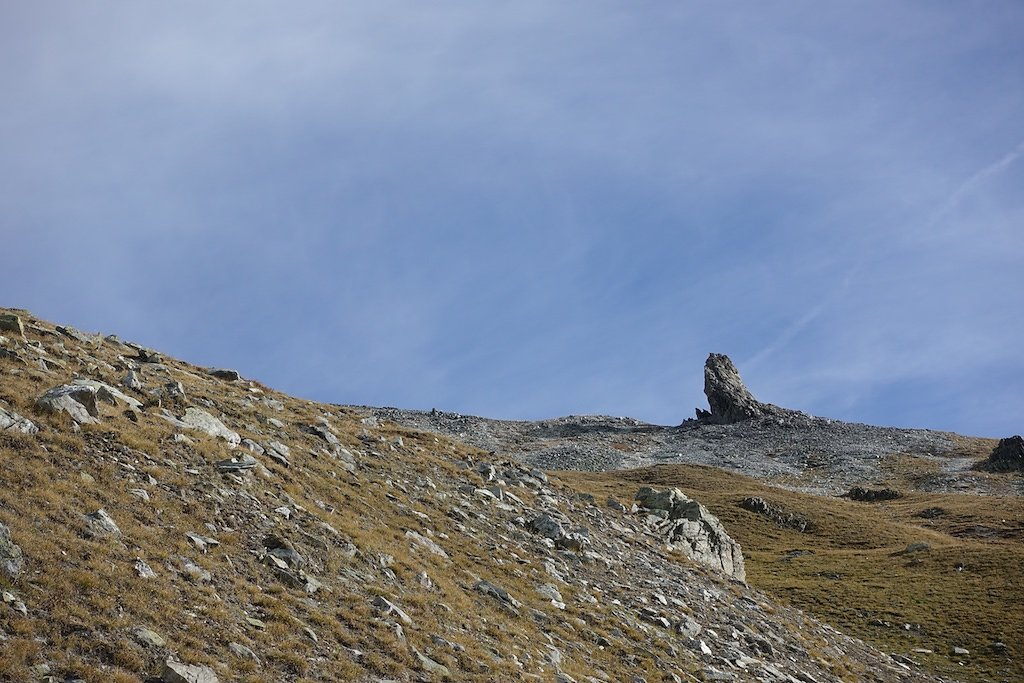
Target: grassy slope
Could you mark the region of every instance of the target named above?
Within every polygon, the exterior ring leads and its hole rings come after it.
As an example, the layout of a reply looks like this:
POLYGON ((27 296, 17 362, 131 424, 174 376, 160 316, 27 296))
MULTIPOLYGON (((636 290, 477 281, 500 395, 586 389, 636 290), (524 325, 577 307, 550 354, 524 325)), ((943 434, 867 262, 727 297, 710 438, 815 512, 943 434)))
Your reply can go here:
POLYGON ((872 504, 806 495, 768 486, 750 478, 703 466, 667 465, 622 472, 601 473, 565 472, 558 475, 572 485, 597 496, 629 500, 639 485, 678 486, 711 509, 743 546, 749 582, 789 604, 812 613, 886 651, 907 654, 928 668, 969 681, 1024 680, 1024 505, 1020 498, 911 493, 896 501, 872 504), (811 518, 814 528, 809 534, 782 528, 767 519, 737 506, 746 496, 758 496, 811 518), (942 507, 946 513, 930 520, 917 516, 923 509, 942 507), (910 543, 929 543, 928 550, 912 553, 904 552, 910 543), (954 645, 970 649, 970 656, 952 656, 954 645), (1007 653, 994 652, 990 644, 999 641, 1008 646, 1007 653), (933 650, 933 654, 914 653, 915 648, 933 650), (791 550, 811 550, 800 555, 791 550))

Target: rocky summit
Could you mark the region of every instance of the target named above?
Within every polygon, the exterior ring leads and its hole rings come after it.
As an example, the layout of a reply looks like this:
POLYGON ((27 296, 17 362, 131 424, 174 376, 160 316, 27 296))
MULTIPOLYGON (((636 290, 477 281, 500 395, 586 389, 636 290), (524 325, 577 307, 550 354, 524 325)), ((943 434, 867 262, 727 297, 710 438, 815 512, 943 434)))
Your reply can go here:
POLYGON ((359 681, 772 682, 1022 680, 1021 559, 1020 473, 977 468, 994 443, 945 433, 848 425, 756 402, 727 357, 712 355, 705 369, 710 412, 666 428, 627 418, 569 417, 533 422, 507 422, 443 412, 321 404, 287 396, 235 370, 199 367, 136 344, 40 320, 22 309, 0 311, 0 680, 63 682, 359 681), (841 495, 855 487, 899 494, 863 500, 841 495))

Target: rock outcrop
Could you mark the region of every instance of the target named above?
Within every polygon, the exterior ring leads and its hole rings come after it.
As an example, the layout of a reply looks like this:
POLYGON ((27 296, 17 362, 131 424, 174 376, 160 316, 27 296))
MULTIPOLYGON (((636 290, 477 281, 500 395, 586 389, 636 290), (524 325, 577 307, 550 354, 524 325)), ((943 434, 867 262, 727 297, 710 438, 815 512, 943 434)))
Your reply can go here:
POLYGON ((745 386, 735 365, 727 355, 710 353, 705 363, 705 392, 711 412, 697 408, 696 412, 698 421, 708 424, 733 424, 753 419, 762 419, 767 418, 783 424, 794 424, 808 421, 813 419, 801 412, 758 401, 745 386))
POLYGON ((981 463, 980 469, 997 472, 1024 471, 1024 438, 1018 434, 1000 440, 987 459, 981 463))
POLYGON ((735 365, 727 355, 710 353, 706 361, 704 370, 705 378, 705 392, 710 408, 710 412, 698 409, 697 416, 701 421, 723 424, 729 424, 766 415, 767 406, 755 399, 744 384, 735 365))
POLYGON ((745 581, 745 566, 740 545, 730 537, 718 519, 700 503, 691 499, 678 489, 659 490, 643 486, 636 495, 637 506, 648 512, 648 525, 665 535, 670 543, 679 545, 694 560, 741 581, 745 581))

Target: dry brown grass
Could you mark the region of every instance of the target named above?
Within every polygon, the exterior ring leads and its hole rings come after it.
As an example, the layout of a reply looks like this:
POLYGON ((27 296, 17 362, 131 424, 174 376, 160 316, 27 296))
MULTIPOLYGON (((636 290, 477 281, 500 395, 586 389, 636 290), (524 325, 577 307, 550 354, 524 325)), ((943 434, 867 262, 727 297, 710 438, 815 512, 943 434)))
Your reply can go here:
POLYGON ((968 681, 1024 680, 1024 613, 1018 608, 1024 599, 1024 532, 1024 503, 1018 498, 912 493, 894 501, 874 505, 802 494, 771 487, 744 476, 702 466, 659 466, 631 471, 608 473, 558 472, 560 479, 603 500, 610 495, 627 504, 640 485, 677 486, 706 505, 743 546, 749 582, 785 603, 803 609, 888 652, 910 653, 916 648, 933 650, 931 655, 914 653, 910 656, 936 671, 968 681), (756 495, 812 518, 813 534, 781 529, 770 521, 737 506, 744 497, 756 495), (945 513, 930 520, 918 516, 923 510, 941 507, 945 513), (912 553, 904 552, 910 543, 929 543, 928 550, 912 553), (968 658, 951 656, 954 645, 971 650, 968 658), (994 641, 1008 645, 1006 654, 992 651, 994 641))

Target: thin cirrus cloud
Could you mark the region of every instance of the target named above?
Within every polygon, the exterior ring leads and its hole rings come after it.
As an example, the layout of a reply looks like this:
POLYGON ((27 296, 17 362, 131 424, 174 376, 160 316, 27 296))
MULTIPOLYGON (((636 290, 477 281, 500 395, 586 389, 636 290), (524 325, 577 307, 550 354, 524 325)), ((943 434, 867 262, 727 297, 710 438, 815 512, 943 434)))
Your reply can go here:
POLYGON ((414 3, 397 0, 377 3, 311 2, 286 8, 274 3, 35 3, 5 8, 0 30, 0 82, 8 101, 0 111, 0 211, 8 271, 5 301, 62 322, 114 332, 200 363, 229 365, 291 393, 327 401, 442 408, 512 418, 536 418, 568 413, 621 413, 671 425, 702 403, 701 363, 709 350, 731 353, 759 397, 831 417, 997 436, 1020 430, 1024 363, 1016 350, 1021 334, 1024 150, 1023 11, 1017 3, 870 3, 866 5, 658 3, 637 7, 605 2, 414 3))

